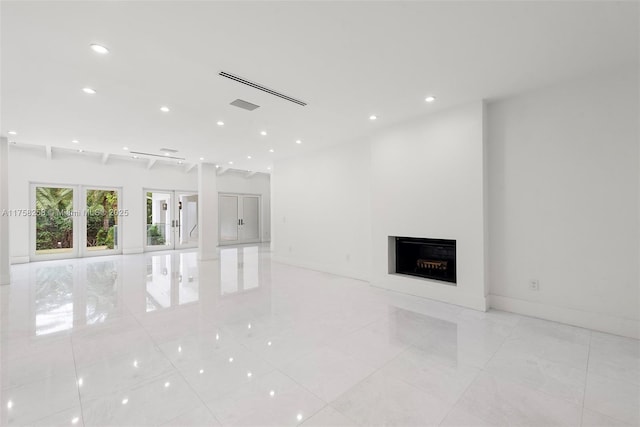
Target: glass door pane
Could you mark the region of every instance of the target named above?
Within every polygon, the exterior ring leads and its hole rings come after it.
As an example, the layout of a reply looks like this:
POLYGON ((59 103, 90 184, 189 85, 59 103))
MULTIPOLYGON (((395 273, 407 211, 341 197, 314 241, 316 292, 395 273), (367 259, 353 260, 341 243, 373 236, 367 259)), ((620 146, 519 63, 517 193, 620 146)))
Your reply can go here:
POLYGON ((147 247, 167 249, 173 249, 172 222, 172 192, 165 192, 147 191, 145 195, 146 199, 146 223, 147 247))
POLYGON ((118 190, 90 189, 86 191, 86 248, 87 252, 111 251, 118 250, 118 211, 118 190))
POLYGON ((179 247, 195 247, 198 243, 198 195, 190 193, 177 193, 178 206, 177 209, 178 214, 176 231, 177 231, 176 241, 179 247))
POLYGON ((74 208, 74 188, 62 187, 35 186, 35 206, 38 212, 35 222, 35 255, 66 256, 70 257, 74 256, 74 227, 76 223, 74 208))

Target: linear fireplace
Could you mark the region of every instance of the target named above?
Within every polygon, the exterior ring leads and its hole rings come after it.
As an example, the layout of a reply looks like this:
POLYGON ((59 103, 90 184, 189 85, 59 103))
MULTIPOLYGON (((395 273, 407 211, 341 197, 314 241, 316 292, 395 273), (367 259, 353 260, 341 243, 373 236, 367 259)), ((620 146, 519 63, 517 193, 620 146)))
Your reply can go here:
POLYGON ((456 240, 434 239, 390 236, 389 240, 390 260, 390 273, 394 273, 414 276, 456 284, 456 240))

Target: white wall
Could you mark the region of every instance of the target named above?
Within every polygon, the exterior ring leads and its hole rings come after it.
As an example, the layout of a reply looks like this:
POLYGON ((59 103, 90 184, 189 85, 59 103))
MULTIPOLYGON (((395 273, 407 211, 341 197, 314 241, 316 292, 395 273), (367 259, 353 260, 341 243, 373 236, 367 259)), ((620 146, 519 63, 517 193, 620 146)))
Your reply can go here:
MULTIPOLYGON (((11 145, 9 156, 10 160, 9 173, 9 201, 10 209, 27 209, 31 208, 30 193, 30 183, 44 183, 94 186, 110 186, 122 188, 122 202, 120 208, 129 210, 129 216, 121 216, 121 226, 123 253, 142 252, 145 234, 143 224, 145 216, 143 200, 143 188, 193 191, 197 191, 197 177, 196 168, 186 174, 184 166, 177 166, 157 164, 149 171, 144 161, 137 162, 126 160, 111 159, 105 166, 99 156, 74 153, 53 151, 52 159, 48 160, 45 155, 44 148, 38 150, 11 145)), ((10 250, 13 262, 27 262, 30 252, 30 220, 26 217, 11 217, 10 222, 10 250)))
POLYGON ((486 306, 485 299, 483 168, 483 104, 478 103, 424 117, 386 129, 359 142, 339 146, 276 163, 273 178, 275 260, 369 280, 377 286, 437 299, 484 310, 486 306), (457 240, 458 280, 457 287, 439 282, 388 274, 388 236, 445 238, 457 240))
POLYGON ((277 260, 367 279, 376 285, 480 309, 488 302, 492 307, 632 337, 640 337, 640 176, 638 68, 620 69, 492 102, 482 115, 481 103, 453 109, 388 128, 365 139, 276 163, 273 179, 274 239, 277 260), (457 288, 387 274, 387 235, 451 238, 458 240, 459 284, 457 288), (529 291, 529 279, 539 280, 540 291, 529 291), (371 263, 354 259, 354 253, 371 255, 371 263), (345 254, 352 254, 348 264, 345 254))
POLYGON ((371 272, 371 215, 370 192, 370 156, 368 143, 354 143, 315 152, 288 160, 276 162, 272 176, 274 259, 292 264, 368 280, 371 272))
POLYGON ((630 336, 639 337, 640 294, 639 259, 639 139, 638 72, 637 68, 589 78, 492 103, 489 109, 490 259, 492 306, 630 336), (540 290, 536 292, 528 289, 529 279, 539 279, 540 290))
POLYGON ((261 240, 268 243, 271 239, 271 200, 270 175, 261 173, 257 173, 250 176, 245 172, 236 171, 230 170, 217 177, 218 192, 223 193, 257 194, 261 196, 261 222, 260 226, 261 230, 261 240))
POLYGON ((378 286, 483 310, 487 308, 485 297, 484 181, 483 152, 483 104, 479 102, 437 113, 395 126, 373 137, 371 145, 372 165, 373 284, 378 286), (456 240, 457 286, 450 286, 441 282, 388 274, 388 236, 418 237, 456 240))

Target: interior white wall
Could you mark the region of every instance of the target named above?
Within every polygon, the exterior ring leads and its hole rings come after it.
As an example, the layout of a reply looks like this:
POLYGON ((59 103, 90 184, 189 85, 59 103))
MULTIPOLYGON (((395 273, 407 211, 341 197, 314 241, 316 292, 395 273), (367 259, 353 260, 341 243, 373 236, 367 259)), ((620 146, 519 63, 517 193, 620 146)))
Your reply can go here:
POLYGON ((489 108, 490 266, 492 306, 630 336, 639 337, 640 294, 639 259, 639 142, 638 69, 634 67, 557 86, 492 103, 489 108), (531 278, 539 280, 541 290, 532 292, 527 284, 531 278))
POLYGON ((199 238, 198 253, 199 260, 212 260, 218 258, 218 252, 217 248, 219 239, 218 232, 218 201, 217 188, 218 180, 217 171, 214 165, 202 163, 198 165, 198 176, 197 176, 199 200, 198 213, 198 234, 199 238))
POLYGON ((484 172, 483 161, 483 103, 477 102, 464 106, 447 110, 395 126, 375 135, 371 140, 372 188, 373 274, 372 283, 378 286, 483 310, 487 308, 485 297, 484 172), (456 240, 457 284, 453 286, 436 281, 389 274, 389 236, 418 237, 456 240))
POLYGON ((368 143, 364 142, 338 146, 282 161, 276 162, 272 176, 274 259, 291 264, 368 280, 371 272, 371 215, 370 192, 370 155, 368 143))
POLYGON ((10 272, 9 263, 10 259, 9 244, 9 217, 6 212, 9 208, 8 166, 8 139, 4 137, 0 137, 0 285, 4 285, 9 284, 10 278, 10 272))
MULTIPOLYGON (((44 148, 39 149, 10 146, 9 183, 9 209, 27 209, 31 208, 30 193, 30 183, 40 183, 105 186, 122 187, 122 199, 120 209, 129 209, 129 215, 121 217, 121 226, 123 253, 131 253, 142 252, 145 234, 144 224, 145 212, 143 200, 143 189, 197 191, 197 174, 195 168, 187 174, 184 166, 156 164, 152 169, 148 169, 145 161, 136 161, 111 159, 104 165, 100 156, 66 152, 54 151, 51 160, 46 159, 44 148)), ((26 217, 10 217, 10 250, 12 262, 28 262, 30 253, 30 219, 26 217)))
POLYGON ((261 173, 257 173, 252 175, 246 172, 230 170, 218 176, 217 181, 218 193, 256 194, 261 196, 260 217, 261 240, 268 243, 271 239, 271 188, 270 175, 261 173))

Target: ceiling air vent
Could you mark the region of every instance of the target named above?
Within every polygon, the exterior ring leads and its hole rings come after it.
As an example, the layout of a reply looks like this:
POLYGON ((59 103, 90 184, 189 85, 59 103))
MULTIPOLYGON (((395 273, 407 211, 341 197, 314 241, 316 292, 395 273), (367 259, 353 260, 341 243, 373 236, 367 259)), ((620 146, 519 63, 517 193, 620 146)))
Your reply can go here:
POLYGON ((218 74, 221 76, 265 92, 302 106, 306 106, 308 104, 305 102, 297 99, 268 88, 257 83, 250 81, 238 76, 222 71, 218 74))
POLYGON ((258 108, 260 106, 240 99, 237 99, 229 104, 249 111, 252 111, 258 108))

